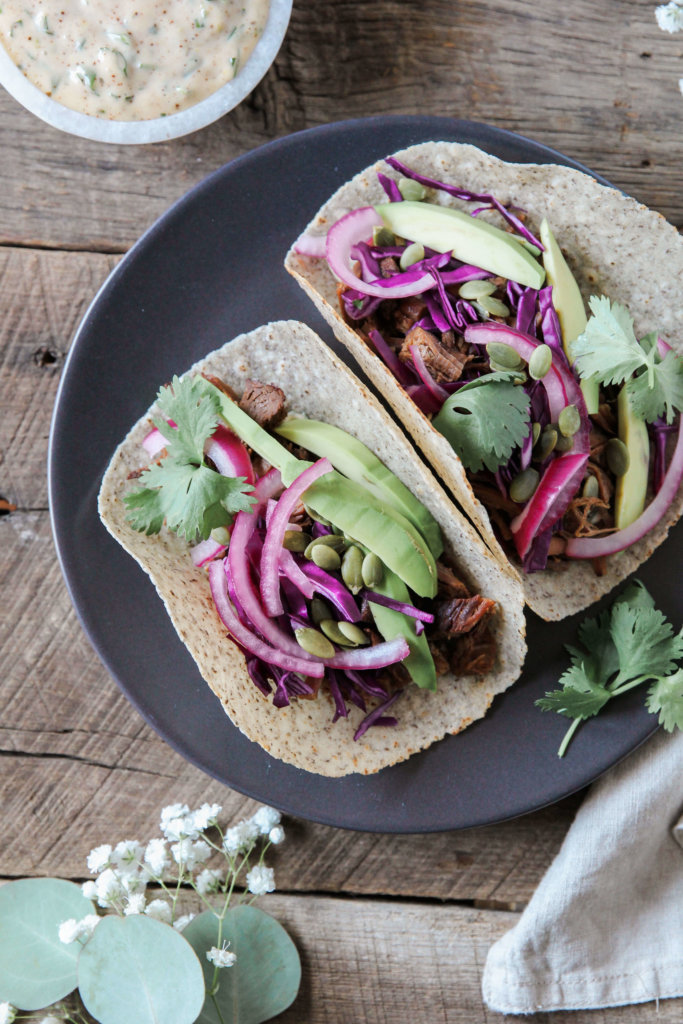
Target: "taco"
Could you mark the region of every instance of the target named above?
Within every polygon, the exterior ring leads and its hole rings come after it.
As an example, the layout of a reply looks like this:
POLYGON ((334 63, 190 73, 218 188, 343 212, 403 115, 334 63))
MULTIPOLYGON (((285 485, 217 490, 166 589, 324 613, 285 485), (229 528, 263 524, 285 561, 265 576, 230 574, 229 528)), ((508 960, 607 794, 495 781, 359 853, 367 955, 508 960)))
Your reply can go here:
POLYGON ((291 248, 285 264, 410 432, 434 469, 499 560, 517 571, 530 606, 545 619, 560 619, 591 604, 635 570, 664 539, 683 508, 683 331, 683 238, 661 216, 576 170, 562 166, 507 164, 468 145, 441 142, 416 145, 370 167, 338 190, 291 248))
POLYGON ((151 577, 179 635, 234 724, 273 756, 303 769, 329 776, 373 772, 400 761, 485 714, 495 695, 510 686, 521 670, 525 652, 522 590, 511 571, 499 565, 421 462, 381 406, 328 348, 304 324, 280 321, 236 338, 160 390, 156 405, 134 427, 117 450, 103 480, 98 506, 104 525, 151 577))

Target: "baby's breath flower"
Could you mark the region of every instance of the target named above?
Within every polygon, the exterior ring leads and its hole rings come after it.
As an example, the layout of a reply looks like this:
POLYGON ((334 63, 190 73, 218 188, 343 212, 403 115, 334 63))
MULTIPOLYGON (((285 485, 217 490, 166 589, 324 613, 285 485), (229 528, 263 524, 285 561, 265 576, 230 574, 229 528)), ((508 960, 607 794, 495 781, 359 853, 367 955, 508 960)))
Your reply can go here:
POLYGON ((169 924, 171 923, 172 913, 170 904, 161 899, 155 899, 148 904, 145 910, 146 915, 163 922, 169 924))
POLYGON ((144 861, 154 876, 161 877, 163 872, 170 862, 167 851, 165 839, 155 838, 149 841, 144 853, 144 861))
POLYGON ((110 859, 112 851, 111 845, 107 844, 103 844, 93 849, 88 856, 87 861, 88 868, 92 874, 98 874, 111 865, 110 859))
POLYGON ((660 29, 670 33, 674 33, 683 30, 683 4, 676 2, 670 2, 655 9, 655 16, 660 29))
POLYGON ((246 874, 246 879, 249 892, 255 895, 262 895, 275 890, 275 885, 274 870, 264 865, 256 865, 246 874))
POLYGON ((219 968, 229 967, 233 965, 237 959, 236 954, 228 951, 229 942, 224 941, 221 948, 213 946, 206 954, 207 959, 219 968))
POLYGON ((235 826, 226 831, 223 844, 226 852, 232 855, 245 852, 253 843, 259 835, 259 826, 251 819, 241 821, 235 826))
POLYGON ((191 837, 197 834, 191 819, 184 817, 179 817, 168 821, 164 830, 164 834, 168 840, 172 842, 191 837))
POLYGON ((135 893, 129 896, 123 913, 127 916, 141 914, 144 912, 145 904, 145 897, 143 893, 135 893))
POLYGON ((100 874, 96 880, 97 900, 99 905, 104 908, 110 907, 125 894, 125 890, 121 880, 111 868, 107 868, 100 874))
POLYGON ((223 879, 223 872, 219 869, 210 869, 206 868, 200 872, 196 879, 196 887, 199 894, 204 895, 216 891, 223 879))
POLYGON ((78 921, 74 919, 68 919, 60 924, 58 933, 60 941, 65 944, 70 944, 83 938, 88 939, 101 919, 97 914, 91 914, 78 921))
POLYGON ((136 871, 143 857, 144 849, 142 845, 136 840, 125 840, 118 843, 113 851, 111 859, 114 865, 121 871, 125 872, 136 871))
POLYGON ((0 1024, 11 1024, 15 1019, 17 1011, 9 1002, 2 1002, 0 1005, 0 1024))
POLYGON ((190 913, 181 916, 173 922, 173 927, 177 930, 182 932, 184 929, 196 915, 194 913, 190 913))
POLYGON ((90 900, 93 900, 97 898, 97 886, 95 881, 88 880, 82 884, 82 892, 85 897, 90 900))
POLYGON ((276 809, 264 805, 259 808, 252 817, 253 823, 258 827, 260 834, 267 835, 274 827, 280 823, 281 815, 276 809))
POLYGON ((160 817, 160 830, 165 833, 167 826, 171 820, 181 818, 190 813, 188 804, 175 803, 167 806, 162 809, 160 817))
POLYGON ((205 862, 211 854, 211 849, 205 841, 201 840, 194 842, 188 838, 183 838, 176 844, 171 847, 171 852, 176 863, 181 864, 188 870, 192 871, 196 865, 205 862))
POLYGON ((275 845, 278 845, 284 841, 285 837, 285 833, 283 828, 279 824, 270 830, 268 837, 270 842, 275 845))
POLYGON ((121 886, 124 892, 128 895, 135 893, 145 893, 147 882, 147 873, 144 869, 143 871, 134 872, 120 874, 121 886))
POLYGON ((64 1018, 55 1016, 50 1014, 42 1019, 37 1024, 63 1024, 64 1018))
POLYGON ((217 818, 222 809, 221 805, 204 803, 201 807, 194 811, 191 815, 194 824, 196 828, 202 831, 217 823, 217 818))

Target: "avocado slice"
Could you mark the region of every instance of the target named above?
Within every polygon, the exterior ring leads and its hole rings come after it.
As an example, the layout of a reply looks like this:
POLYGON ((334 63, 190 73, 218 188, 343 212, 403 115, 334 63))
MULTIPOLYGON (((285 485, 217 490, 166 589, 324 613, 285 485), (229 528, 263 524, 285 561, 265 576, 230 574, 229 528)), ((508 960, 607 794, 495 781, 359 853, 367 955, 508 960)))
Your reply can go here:
MULTIPOLYGON (((583 299, 576 281, 552 232, 545 217, 540 226, 540 239, 545 248, 542 256, 548 283, 552 285, 552 300, 561 326, 564 351, 571 366, 573 362, 571 345, 586 328, 587 320, 583 299)), ((596 379, 581 380, 580 385, 589 414, 597 414, 599 407, 599 385, 596 379)))
POLYGON ((624 385, 621 389, 617 400, 618 428, 619 437, 627 447, 630 459, 628 471, 622 476, 617 478, 615 494, 615 525, 618 530, 624 529, 637 519, 644 511, 648 481, 649 459, 649 437, 645 421, 636 416, 633 410, 631 400, 624 385))
POLYGON ((336 469, 347 477, 365 486, 379 499, 387 502, 409 520, 423 535, 434 557, 438 558, 443 550, 443 546, 440 528, 432 516, 406 486, 361 442, 338 427, 320 421, 289 417, 276 429, 277 433, 321 457, 327 457, 336 469))
MULTIPOLYGON (((369 602, 368 604, 376 626, 383 638, 388 641, 400 636, 406 640, 410 648, 410 654, 402 663, 418 687, 433 691, 437 689, 436 671, 425 632, 418 636, 416 632, 416 620, 393 609, 369 602)), ((373 588, 377 593, 408 604, 413 603, 404 583, 392 572, 385 568, 384 579, 380 585, 373 588)))
MULTIPOLYGON (((433 598, 438 587, 435 560, 424 537, 407 518, 386 502, 381 500, 365 487, 334 472, 317 479, 306 491, 306 503, 322 517, 372 551, 418 595, 433 598)), ((237 404, 207 380, 206 385, 219 397, 221 414, 232 430, 250 447, 281 472, 286 487, 312 463, 298 459, 242 410, 237 404)))
POLYGON ((523 285, 539 289, 545 280, 545 270, 536 258, 511 234, 461 211, 424 202, 404 201, 379 205, 375 207, 385 226, 401 237, 420 243, 442 253, 451 251, 456 259, 469 263, 523 285))

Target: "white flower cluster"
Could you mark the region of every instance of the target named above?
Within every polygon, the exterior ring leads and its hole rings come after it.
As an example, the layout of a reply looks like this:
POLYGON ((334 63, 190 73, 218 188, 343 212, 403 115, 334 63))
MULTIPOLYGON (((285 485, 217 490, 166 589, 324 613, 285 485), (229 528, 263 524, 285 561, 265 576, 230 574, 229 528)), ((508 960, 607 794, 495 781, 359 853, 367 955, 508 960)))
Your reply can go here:
POLYGON ((2 1002, 0 1005, 0 1024, 12 1024, 16 1016, 16 1009, 8 1002, 2 1002))
POLYGON ((683 3, 672 0, 673 1, 657 7, 655 11, 655 16, 660 29, 672 34, 683 30, 683 3))
POLYGON ((60 941, 65 944, 70 944, 76 941, 85 940, 89 939, 102 918, 95 914, 91 914, 78 921, 72 918, 65 921, 60 924, 58 933, 60 941))
POLYGON ((263 895, 275 890, 275 882, 273 869, 264 865, 256 865, 247 873, 246 878, 248 891, 255 895, 263 895))
POLYGON ((212 947, 206 954, 206 958, 218 968, 231 967, 237 959, 236 955, 228 950, 230 942, 224 941, 222 947, 212 947))
POLYGON ((284 829, 279 825, 281 818, 280 812, 271 807, 261 806, 251 818, 242 820, 235 826, 227 830, 224 837, 224 850, 231 856, 248 853, 260 836, 268 836, 270 842, 277 845, 285 839, 284 829))

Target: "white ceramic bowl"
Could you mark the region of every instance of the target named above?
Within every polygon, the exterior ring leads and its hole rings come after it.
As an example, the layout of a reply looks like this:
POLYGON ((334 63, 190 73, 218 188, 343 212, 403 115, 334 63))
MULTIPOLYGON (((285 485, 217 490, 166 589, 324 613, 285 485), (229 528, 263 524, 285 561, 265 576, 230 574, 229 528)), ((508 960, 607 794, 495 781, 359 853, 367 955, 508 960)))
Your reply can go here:
POLYGON ((124 121, 108 120, 77 112, 48 97, 22 74, 0 44, 0 82, 10 94, 28 110, 54 127, 74 135, 96 141, 120 144, 141 144, 169 140, 193 132, 210 124, 234 108, 253 90, 272 64, 282 44, 290 19, 293 0, 270 0, 270 9, 266 26, 256 46, 237 77, 191 107, 166 117, 140 121, 124 121))

